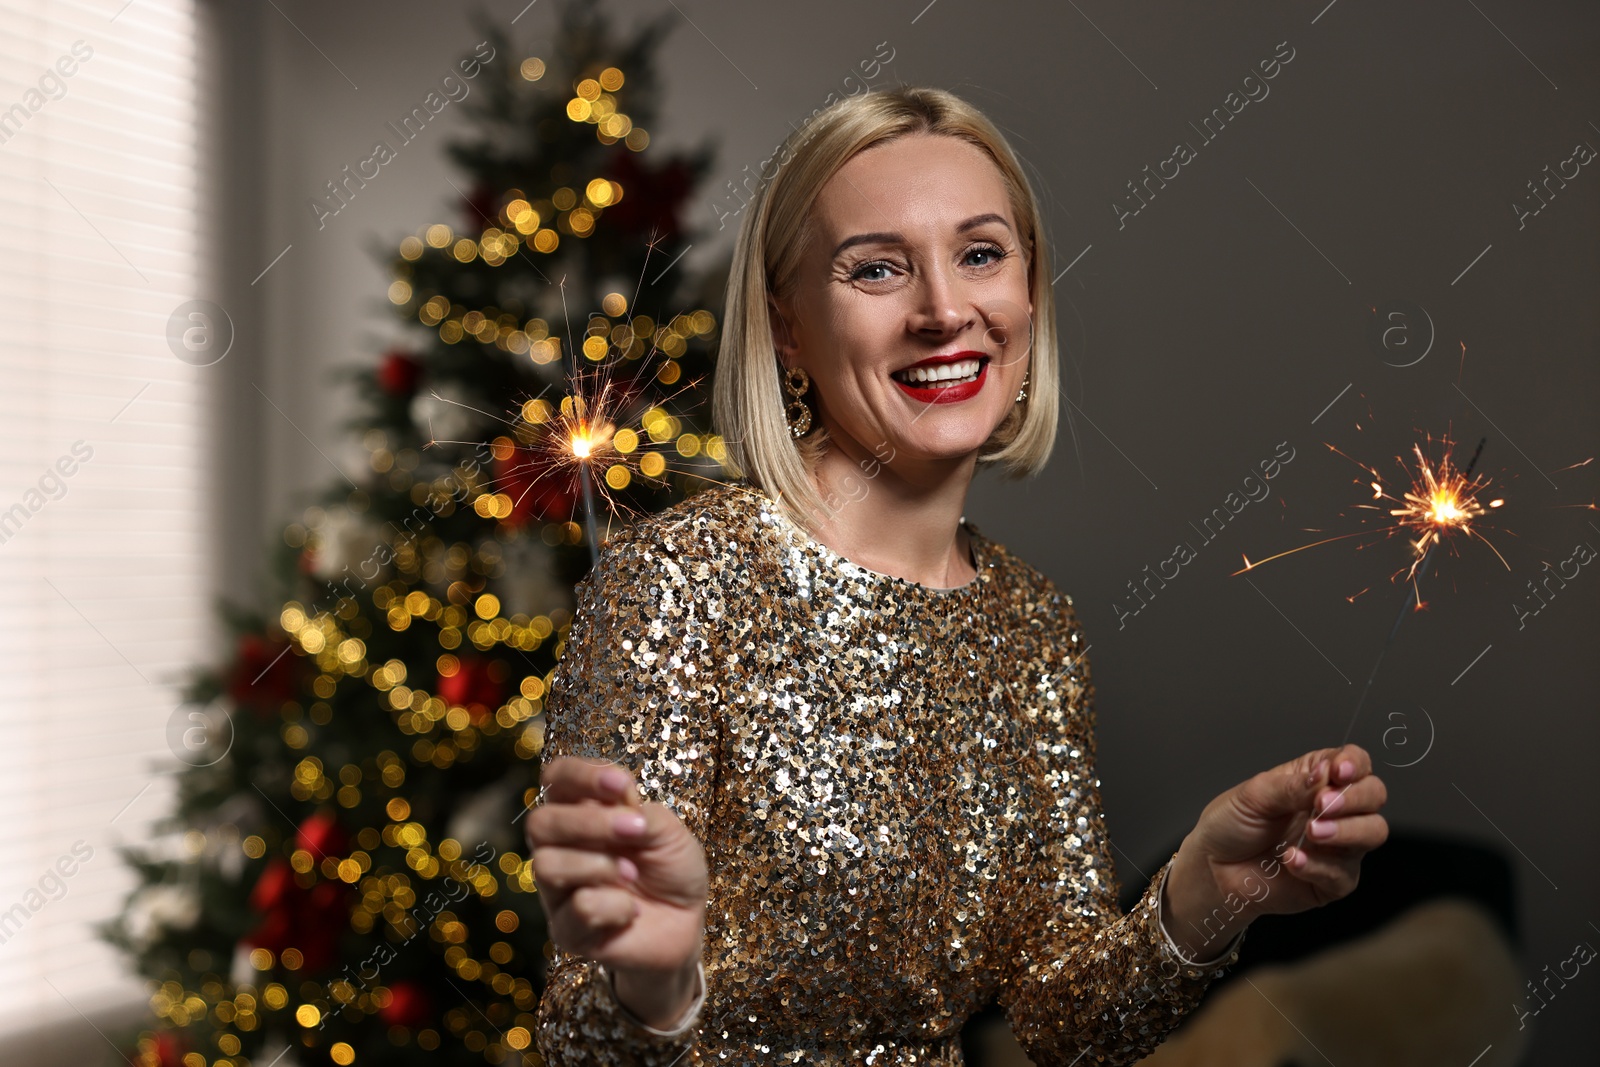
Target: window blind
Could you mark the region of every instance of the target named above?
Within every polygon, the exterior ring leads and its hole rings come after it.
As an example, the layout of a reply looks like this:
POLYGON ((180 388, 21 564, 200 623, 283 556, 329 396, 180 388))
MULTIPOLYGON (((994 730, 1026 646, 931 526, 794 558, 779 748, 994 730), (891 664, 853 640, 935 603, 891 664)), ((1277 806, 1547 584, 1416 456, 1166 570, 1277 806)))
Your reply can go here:
POLYGON ((91 924, 114 915, 135 881, 117 854, 117 845, 150 841, 152 821, 171 808, 172 775, 152 768, 174 759, 166 737, 184 670, 207 655, 213 625, 206 582, 210 533, 205 502, 207 369, 175 354, 168 337, 172 314, 201 293, 198 15, 192 0, 0 0, 0 487, 0 870, 0 1035, 144 998, 144 987, 117 952, 97 939, 91 924))

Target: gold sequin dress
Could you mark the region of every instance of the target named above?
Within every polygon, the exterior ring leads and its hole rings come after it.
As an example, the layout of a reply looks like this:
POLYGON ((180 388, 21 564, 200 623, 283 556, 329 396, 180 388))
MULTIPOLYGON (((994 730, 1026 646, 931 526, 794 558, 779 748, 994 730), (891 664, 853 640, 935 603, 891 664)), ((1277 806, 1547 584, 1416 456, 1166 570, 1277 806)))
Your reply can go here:
POLYGON ((863 569, 814 539, 746 480, 709 488, 612 536, 578 591, 578 606, 547 701, 546 760, 566 754, 618 760, 633 770, 645 797, 670 805, 706 848, 710 874, 701 1004, 675 1032, 648 1028, 618 1003, 603 967, 556 949, 538 1011, 537 1043, 547 1065, 846 1064, 962 1064, 961 1025, 995 998, 1036 1065, 1135 1063, 1180 1022, 1222 967, 1237 960, 1238 939, 1213 961, 1186 962, 1160 925, 1158 899, 1170 858, 1132 913, 1121 914, 1098 787, 1087 645, 1072 604, 1046 577, 967 523, 978 578, 948 591, 863 569))

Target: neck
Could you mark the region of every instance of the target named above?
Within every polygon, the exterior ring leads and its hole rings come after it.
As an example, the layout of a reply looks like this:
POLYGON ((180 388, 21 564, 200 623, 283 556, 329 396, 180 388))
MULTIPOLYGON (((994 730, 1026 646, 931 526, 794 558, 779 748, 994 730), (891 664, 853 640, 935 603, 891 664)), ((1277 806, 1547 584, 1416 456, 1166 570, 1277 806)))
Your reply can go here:
POLYGON ((975 455, 952 461, 914 463, 903 459, 891 468, 869 452, 853 455, 858 449, 835 438, 811 473, 822 498, 837 501, 836 507, 812 524, 810 534, 843 557, 868 569, 943 590, 967 584, 976 574, 970 550, 970 535, 960 523, 976 464, 975 455))

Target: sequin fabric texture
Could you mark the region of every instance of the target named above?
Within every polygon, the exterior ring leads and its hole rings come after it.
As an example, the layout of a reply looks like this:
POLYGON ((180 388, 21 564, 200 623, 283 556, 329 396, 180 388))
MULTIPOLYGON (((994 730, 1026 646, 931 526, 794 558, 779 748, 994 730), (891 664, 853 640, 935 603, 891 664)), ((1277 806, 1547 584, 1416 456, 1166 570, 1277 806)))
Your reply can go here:
POLYGON ((556 949, 538 1011, 537 1043, 547 1065, 844 1064, 962 1064, 958 1032, 968 1017, 996 998, 1036 1065, 1135 1063, 1177 1025, 1239 948, 1195 966, 1181 958, 1159 923, 1158 900, 1170 858, 1133 911, 1121 914, 1095 771, 1093 692, 1084 636, 1071 601, 1042 574, 967 523, 978 577, 947 591, 864 569, 817 542, 747 480, 711 487, 614 535, 578 589, 578 606, 548 698, 545 760, 566 754, 617 760, 634 771, 644 796, 670 805, 705 846, 711 874, 703 961, 706 995, 698 1015, 674 1034, 648 1029, 617 1002, 606 974, 593 961, 556 949))

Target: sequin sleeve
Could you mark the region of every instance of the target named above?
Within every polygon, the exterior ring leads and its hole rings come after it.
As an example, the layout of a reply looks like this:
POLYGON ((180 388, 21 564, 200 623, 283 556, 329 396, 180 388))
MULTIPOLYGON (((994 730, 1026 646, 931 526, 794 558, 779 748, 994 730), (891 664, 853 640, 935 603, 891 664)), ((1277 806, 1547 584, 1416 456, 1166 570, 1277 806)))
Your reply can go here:
POLYGON ((1160 925, 1159 900, 1171 858, 1159 869, 1139 903, 1125 916, 1121 911, 1096 771, 1094 694, 1083 633, 1070 599, 1058 594, 1060 650, 1047 660, 1057 677, 1043 681, 1060 695, 1060 707, 1047 719, 1053 734, 1042 741, 1054 805, 1045 864, 1031 884, 1022 914, 1021 948, 999 996, 1019 1043, 1037 1064, 1131 1064, 1148 1055, 1194 1006, 1221 969, 1236 960, 1242 934, 1219 956, 1196 965, 1185 959, 1160 925))
MULTIPOLYGON (((670 528, 654 527, 648 535, 628 529, 608 541, 594 569, 577 587, 577 608, 548 694, 545 762, 564 755, 617 760, 633 770, 643 798, 669 805, 703 843, 716 772, 717 725, 704 698, 713 666, 712 627, 695 592, 700 581, 689 540, 675 540, 670 528)), ((663 1067, 681 1060, 697 1040, 697 1022, 705 992, 702 970, 700 1000, 675 1032, 649 1028, 619 1004, 607 975, 595 961, 555 948, 538 1008, 538 1046, 549 1067, 581 1064, 608 1067, 663 1067)))

